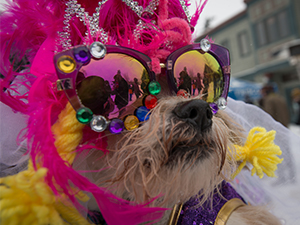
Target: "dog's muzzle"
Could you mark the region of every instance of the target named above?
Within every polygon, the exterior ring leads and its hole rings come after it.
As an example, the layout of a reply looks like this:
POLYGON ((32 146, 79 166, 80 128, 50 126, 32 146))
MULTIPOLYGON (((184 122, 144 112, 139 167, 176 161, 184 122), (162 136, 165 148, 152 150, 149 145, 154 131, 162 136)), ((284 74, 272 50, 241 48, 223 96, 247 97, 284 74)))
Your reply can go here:
POLYGON ((208 103, 204 101, 199 99, 194 99, 196 100, 190 100, 192 101, 178 103, 173 112, 177 117, 193 125, 202 131, 204 131, 212 126, 212 117, 213 115, 210 107, 208 103))

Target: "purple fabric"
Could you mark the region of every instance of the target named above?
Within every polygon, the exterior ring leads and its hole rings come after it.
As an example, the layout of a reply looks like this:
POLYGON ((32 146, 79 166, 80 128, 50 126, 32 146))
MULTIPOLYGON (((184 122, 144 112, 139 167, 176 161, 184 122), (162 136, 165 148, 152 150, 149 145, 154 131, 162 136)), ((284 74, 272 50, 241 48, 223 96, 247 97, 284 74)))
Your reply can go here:
POLYGON ((216 218, 218 213, 225 203, 229 200, 233 198, 238 198, 244 201, 238 193, 234 189, 229 183, 223 181, 222 186, 220 190, 221 195, 216 192, 213 196, 213 208, 211 208, 211 199, 209 199, 204 203, 202 207, 194 207, 199 204, 199 200, 192 198, 187 202, 183 206, 177 225, 209 225, 214 224, 216 218), (221 194, 223 197, 222 199, 221 194))

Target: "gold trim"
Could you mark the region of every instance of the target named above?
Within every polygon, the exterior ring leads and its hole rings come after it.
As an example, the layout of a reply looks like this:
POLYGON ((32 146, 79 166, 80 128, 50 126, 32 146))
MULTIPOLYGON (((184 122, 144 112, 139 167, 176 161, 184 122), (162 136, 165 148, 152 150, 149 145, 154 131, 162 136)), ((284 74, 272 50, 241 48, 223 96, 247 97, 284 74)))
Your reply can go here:
POLYGON ((160 63, 160 67, 162 68, 166 68, 166 67, 165 63, 160 63))
POLYGON ((214 225, 225 225, 228 219, 234 210, 235 210, 240 207, 245 205, 245 204, 242 200, 237 198, 232 198, 234 199, 231 199, 223 205, 223 206, 219 212, 216 218, 214 225))
POLYGON ((179 204, 180 205, 176 204, 175 204, 171 213, 168 225, 176 225, 178 221, 180 214, 181 211, 183 206, 183 203, 179 204))
POLYGON ((61 80, 57 80, 56 83, 56 87, 57 91, 63 91, 62 81, 61 80))

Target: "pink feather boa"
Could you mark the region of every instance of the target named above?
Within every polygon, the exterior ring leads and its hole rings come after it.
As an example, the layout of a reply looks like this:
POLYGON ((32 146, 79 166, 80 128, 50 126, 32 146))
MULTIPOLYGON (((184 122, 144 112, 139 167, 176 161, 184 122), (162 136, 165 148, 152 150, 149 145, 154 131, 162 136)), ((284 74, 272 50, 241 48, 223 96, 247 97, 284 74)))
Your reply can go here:
MULTIPOLYGON (((67 102, 65 95, 53 89, 53 84, 57 79, 54 68, 53 59, 56 44, 57 31, 62 31, 64 17, 65 1, 57 0, 14 0, 5 5, 5 11, 1 14, 0 35, 0 72, 4 77, 0 82, 1 92, 1 101, 13 109, 29 116, 26 138, 28 139, 28 145, 32 160, 36 159, 37 155, 43 159, 42 165, 49 170, 46 180, 48 184, 56 194, 65 193, 79 207, 70 187, 74 186, 81 190, 92 193, 96 199, 102 213, 109 224, 137 224, 147 221, 159 219, 165 209, 147 207, 147 203, 139 205, 122 200, 95 185, 71 167, 67 166, 58 154, 54 144, 54 139, 51 129, 59 114, 65 106, 67 102), (18 93, 17 86, 10 84, 16 76, 22 77, 21 82, 29 91, 24 94, 18 93), (25 57, 30 66, 25 65, 21 72, 19 64, 25 57), (53 178, 58 183, 60 193, 52 182, 53 178)), ((138 19, 137 15, 133 12, 120 0, 108 0, 101 10, 99 25, 109 32, 110 38, 107 44, 117 44, 135 49, 148 55, 152 60, 152 68, 155 73, 160 73, 159 63, 164 61, 171 52, 192 42, 192 36, 191 27, 195 26, 201 12, 207 1, 199 5, 189 25, 186 16, 178 0, 161 0, 158 8, 152 16, 157 19, 157 24, 153 24, 148 20, 144 20, 149 29, 145 30, 141 40, 137 40, 132 34, 138 19)), ((71 23, 72 29, 71 37, 73 45, 79 44, 83 42, 82 38, 86 28, 75 18, 71 23)), ((97 142, 99 135, 86 131, 84 137, 85 143, 96 143, 100 150, 105 151, 106 143, 97 142)), ((97 1, 80 1, 81 4, 92 13, 97 5, 97 1)), ((140 5, 147 6, 150 0, 138 0, 140 5)), ((89 149, 89 144, 85 144, 80 149, 89 149)))

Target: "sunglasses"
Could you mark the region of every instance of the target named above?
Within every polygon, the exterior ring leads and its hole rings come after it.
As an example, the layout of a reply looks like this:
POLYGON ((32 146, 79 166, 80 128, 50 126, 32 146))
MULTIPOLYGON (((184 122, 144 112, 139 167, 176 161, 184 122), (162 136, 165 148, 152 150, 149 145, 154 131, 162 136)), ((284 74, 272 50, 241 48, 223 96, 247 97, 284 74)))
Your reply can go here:
MULTIPOLYGON (((155 74, 151 69, 151 60, 147 55, 132 49, 119 46, 105 45, 100 42, 95 42, 89 46, 76 46, 71 49, 58 53, 54 57, 54 62, 58 78, 57 85, 58 90, 63 90, 71 104, 76 111, 76 116, 79 122, 86 124, 90 124, 94 131, 101 132, 107 129, 112 133, 121 133, 124 129, 129 130, 134 130, 144 121, 149 120, 149 111, 156 106, 158 100, 157 97, 161 91, 161 87, 155 78, 155 74), (129 107, 134 109, 133 113, 125 115, 129 107)), ((214 113, 226 107, 226 99, 228 94, 230 77, 230 62, 229 51, 225 48, 215 44, 211 44, 208 40, 204 39, 199 43, 193 44, 180 48, 169 55, 166 60, 166 64, 163 65, 166 69, 169 92, 174 94, 193 97, 201 95, 201 99, 209 103, 214 113)))

